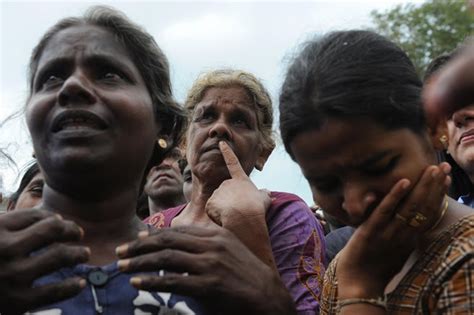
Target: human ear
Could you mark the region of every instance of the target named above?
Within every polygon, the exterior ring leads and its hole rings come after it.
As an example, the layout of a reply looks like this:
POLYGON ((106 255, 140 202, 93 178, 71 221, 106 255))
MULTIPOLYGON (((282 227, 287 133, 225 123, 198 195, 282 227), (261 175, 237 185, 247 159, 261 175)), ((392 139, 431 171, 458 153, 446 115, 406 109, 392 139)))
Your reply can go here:
POLYGON ((449 143, 448 131, 447 122, 445 120, 438 122, 437 126, 431 127, 429 129, 429 134, 434 148, 439 151, 444 151, 448 149, 449 143))

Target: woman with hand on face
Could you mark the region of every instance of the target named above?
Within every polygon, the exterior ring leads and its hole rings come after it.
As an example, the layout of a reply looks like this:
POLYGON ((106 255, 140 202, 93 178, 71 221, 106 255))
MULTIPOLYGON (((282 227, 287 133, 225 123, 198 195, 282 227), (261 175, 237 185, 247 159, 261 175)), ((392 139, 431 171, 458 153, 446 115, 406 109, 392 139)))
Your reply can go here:
POLYGON ((204 74, 196 81, 188 94, 185 106, 189 113, 190 122, 187 134, 187 158, 192 174, 192 190, 190 202, 185 205, 167 210, 149 218, 148 221, 158 227, 177 226, 213 226, 220 225, 231 231, 266 264, 278 273, 295 301, 297 311, 301 314, 317 314, 321 282, 324 271, 324 239, 322 229, 306 204, 297 196, 285 193, 258 190, 248 177, 254 168, 261 170, 274 147, 272 132, 273 115, 270 96, 261 83, 251 74, 242 71, 230 70, 219 70, 204 74))
MULTIPOLYGON (((329 34, 320 39, 309 42, 289 67, 280 97, 280 127, 284 144, 291 157, 299 164, 312 189, 314 199, 323 209, 343 222, 357 228, 347 245, 336 257, 327 270, 323 292, 321 311, 326 314, 472 314, 474 310, 474 243, 474 217, 471 209, 461 205, 445 196, 450 182, 448 163, 436 165, 435 153, 426 124, 421 101, 421 83, 410 60, 402 50, 383 37, 369 31, 344 31, 329 34)), ((441 144, 436 140, 435 147, 440 148, 441 144)))

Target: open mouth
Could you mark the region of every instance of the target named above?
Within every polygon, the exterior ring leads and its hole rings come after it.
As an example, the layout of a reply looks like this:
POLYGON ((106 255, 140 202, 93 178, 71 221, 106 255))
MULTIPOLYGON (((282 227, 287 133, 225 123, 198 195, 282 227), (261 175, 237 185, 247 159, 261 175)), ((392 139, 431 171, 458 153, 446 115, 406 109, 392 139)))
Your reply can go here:
POLYGON ((67 110, 57 116, 54 120, 52 126, 52 131, 55 133, 64 130, 89 129, 104 130, 107 126, 105 122, 96 115, 84 110, 67 110))

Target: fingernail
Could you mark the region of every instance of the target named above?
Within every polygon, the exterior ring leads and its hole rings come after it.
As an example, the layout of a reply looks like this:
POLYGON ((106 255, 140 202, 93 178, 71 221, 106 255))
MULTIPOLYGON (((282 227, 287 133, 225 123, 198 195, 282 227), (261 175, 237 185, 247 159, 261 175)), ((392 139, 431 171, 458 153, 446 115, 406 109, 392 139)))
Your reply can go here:
POLYGON ((142 239, 148 236, 149 235, 149 231, 142 231, 138 233, 138 238, 142 239))
POLYGON ((373 193, 369 193, 365 196, 364 201, 366 204, 370 204, 376 200, 376 196, 373 193))
POLYGON ((91 249, 88 247, 84 247, 84 251, 86 252, 88 258, 91 254, 91 249))
POLYGON ((78 226, 80 234, 80 236, 81 240, 84 236, 85 232, 83 228, 79 226, 78 226))
POLYGON ((59 214, 55 214, 55 217, 60 220, 63 220, 63 217, 59 214))
POLYGON ((433 170, 431 174, 433 178, 437 177, 439 173, 439 169, 437 168, 433 170))
POLYGON ((119 260, 117 263, 118 269, 121 271, 126 271, 128 268, 130 264, 130 260, 129 259, 125 259, 123 260, 119 260))
POLYGON ((81 289, 85 288, 87 284, 86 280, 85 279, 81 279, 80 281, 79 279, 79 285, 81 289))
POLYGON ((123 244, 125 245, 118 246, 115 251, 117 256, 122 256, 126 254, 128 250, 128 246, 127 244, 123 244))
POLYGON ((410 182, 409 180, 405 180, 402 184, 402 188, 405 189, 407 189, 409 187, 410 183, 410 182))
POLYGON ((137 277, 132 277, 130 280, 130 284, 135 287, 139 287, 142 283, 142 279, 137 277))

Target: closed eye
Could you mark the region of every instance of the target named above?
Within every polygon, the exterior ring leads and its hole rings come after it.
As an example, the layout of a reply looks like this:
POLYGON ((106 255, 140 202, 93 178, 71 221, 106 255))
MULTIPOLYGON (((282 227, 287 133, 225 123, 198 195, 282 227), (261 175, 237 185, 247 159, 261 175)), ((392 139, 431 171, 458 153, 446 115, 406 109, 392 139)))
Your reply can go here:
POLYGON ((383 161, 376 164, 381 164, 379 165, 372 166, 364 169, 364 173, 370 176, 378 176, 385 175, 393 170, 397 164, 400 158, 400 155, 392 157, 388 162, 383 163, 383 161))
POLYGON ((309 180, 310 185, 315 189, 320 192, 326 193, 330 193, 335 191, 339 188, 340 182, 336 179, 331 179, 329 178, 327 179, 309 180))

